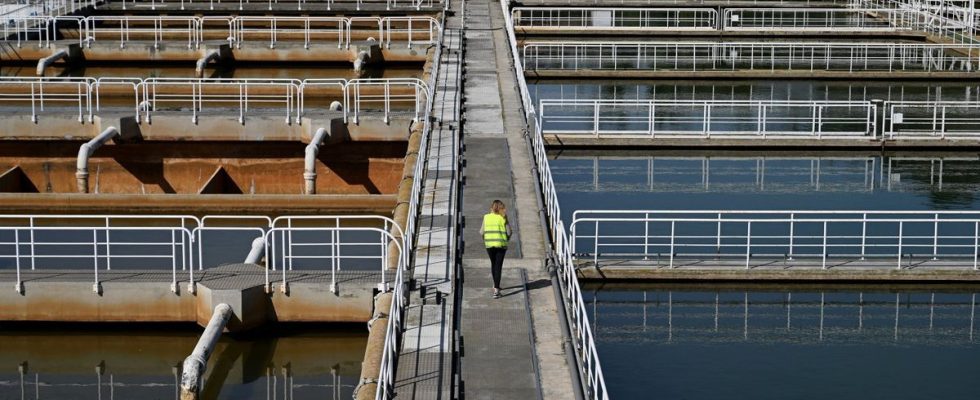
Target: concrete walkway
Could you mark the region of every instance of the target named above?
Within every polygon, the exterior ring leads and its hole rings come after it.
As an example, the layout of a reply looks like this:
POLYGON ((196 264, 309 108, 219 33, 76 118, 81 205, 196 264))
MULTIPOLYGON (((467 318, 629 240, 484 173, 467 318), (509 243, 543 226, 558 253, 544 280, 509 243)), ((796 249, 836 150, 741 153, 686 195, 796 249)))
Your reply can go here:
POLYGON ((464 245, 462 268, 463 280, 460 328, 463 346, 461 363, 463 393, 467 399, 573 399, 570 373, 562 348, 562 338, 553 290, 544 267, 545 245, 531 170, 532 162, 524 137, 525 126, 504 27, 503 15, 499 3, 486 0, 467 0, 466 35, 463 136, 465 165, 463 189, 464 245), (507 203, 509 218, 515 232, 510 242, 502 280, 503 298, 492 300, 488 258, 478 230, 490 203, 495 198, 507 203))

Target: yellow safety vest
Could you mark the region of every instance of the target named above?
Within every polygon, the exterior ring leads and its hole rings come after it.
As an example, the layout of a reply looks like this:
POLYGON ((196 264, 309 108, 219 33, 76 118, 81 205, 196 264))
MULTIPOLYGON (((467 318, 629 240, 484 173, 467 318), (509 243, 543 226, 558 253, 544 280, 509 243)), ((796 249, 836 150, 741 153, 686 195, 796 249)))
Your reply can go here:
POLYGON ((507 247, 508 240, 507 231, 507 224, 506 220, 503 216, 493 213, 484 214, 483 223, 483 235, 486 248, 503 248, 507 247))

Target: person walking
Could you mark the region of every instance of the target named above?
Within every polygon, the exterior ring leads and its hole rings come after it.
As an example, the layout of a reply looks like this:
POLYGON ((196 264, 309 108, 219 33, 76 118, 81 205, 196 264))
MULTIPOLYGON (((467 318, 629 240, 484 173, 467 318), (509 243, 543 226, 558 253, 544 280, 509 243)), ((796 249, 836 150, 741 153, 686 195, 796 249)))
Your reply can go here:
POLYGON ((506 208, 503 202, 499 200, 494 200, 491 204, 489 212, 484 215, 481 227, 480 232, 483 237, 490 260, 491 266, 491 275, 493 283, 493 289, 492 298, 500 298, 500 283, 503 263, 506 252, 509 239, 512 233, 511 228, 508 222, 506 212, 506 208))

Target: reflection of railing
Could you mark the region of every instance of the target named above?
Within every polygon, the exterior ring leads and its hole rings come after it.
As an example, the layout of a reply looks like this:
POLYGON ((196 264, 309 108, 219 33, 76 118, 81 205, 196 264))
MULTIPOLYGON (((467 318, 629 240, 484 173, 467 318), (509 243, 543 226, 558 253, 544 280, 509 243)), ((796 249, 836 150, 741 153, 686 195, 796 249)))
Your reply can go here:
POLYGON ((879 168, 882 163, 879 157, 784 157, 780 156, 740 157, 716 156, 687 157, 675 156, 628 157, 571 157, 561 156, 558 165, 551 166, 562 178, 559 184, 563 192, 575 192, 590 191, 598 192, 671 191, 696 189, 706 191, 742 190, 748 188, 763 191, 783 191, 796 192, 800 190, 827 191, 873 191, 878 185, 879 168))
POLYGON ((830 291, 824 292, 699 292, 654 290, 628 293, 625 298, 603 299, 601 291, 593 293, 590 300, 596 330, 601 330, 605 340, 632 340, 636 335, 670 341, 679 340, 708 342, 757 341, 771 343, 796 343, 814 341, 844 342, 850 345, 864 342, 901 341, 905 343, 940 343, 973 342, 976 322, 977 293, 847 292, 830 291), (600 322, 612 318, 621 321, 624 317, 627 323, 600 322))
POLYGON ((596 400, 608 400, 609 396, 595 343, 595 338, 589 323, 589 315, 582 297, 582 292, 575 269, 569 238, 561 218, 560 206, 546 151, 540 123, 524 77, 524 69, 521 63, 512 19, 506 2, 501 2, 501 9, 503 14, 519 90, 530 134, 534 165, 537 170, 539 188, 541 192, 552 254, 550 255, 555 263, 562 296, 565 321, 568 325, 574 350, 574 356, 580 383, 586 396, 596 400))
POLYGON ((700 137, 725 136, 809 138, 845 138, 867 140, 875 137, 876 105, 869 102, 817 101, 775 101, 727 100, 694 101, 641 100, 541 100, 539 111, 541 130, 547 134, 588 135, 598 136, 617 135, 621 136, 638 135, 650 137, 663 136, 693 136, 700 137))
POLYGON ((511 10, 515 27, 523 28, 582 29, 622 30, 626 31, 643 30, 716 30, 717 10, 705 8, 586 8, 556 7, 516 7, 511 10))
POLYGON ((346 122, 349 115, 357 123, 361 114, 371 111, 381 111, 385 122, 389 122, 392 114, 402 109, 411 110, 414 121, 424 120, 427 112, 424 106, 431 98, 428 87, 423 81, 412 78, 332 80, 314 79, 306 81, 291 79, 204 79, 182 78, 69 78, 40 77, 36 78, 0 77, 0 105, 30 107, 32 121, 37 122, 41 113, 65 112, 66 107, 77 112, 79 123, 92 122, 95 113, 107 108, 103 97, 122 96, 133 100, 126 105, 134 111, 137 122, 150 122, 151 115, 163 112, 176 112, 190 116, 195 124, 205 108, 226 110, 222 116, 228 116, 228 110, 237 114, 239 122, 244 123, 248 114, 277 113, 284 116, 285 124, 302 123, 302 117, 309 111, 307 98, 323 97, 323 89, 338 88, 342 114, 346 122))
POLYGON ((974 73, 978 71, 980 47, 969 45, 926 44, 918 43, 824 43, 808 42, 800 43, 778 42, 660 42, 625 43, 621 42, 571 42, 557 43, 531 42, 523 47, 523 66, 529 70, 606 70, 629 71, 728 71, 744 70, 791 71, 832 71, 943 72, 974 73))
POLYGON ((677 260, 706 258, 736 260, 746 269, 752 268, 752 261, 793 260, 809 260, 821 269, 892 265, 901 270, 906 261, 911 266, 915 257, 943 262, 929 268, 950 269, 978 269, 978 255, 980 243, 980 214, 972 212, 856 211, 642 211, 620 210, 579 210, 574 213, 571 231, 572 251, 598 265, 601 259, 617 259, 665 260, 667 268, 675 268, 677 260))

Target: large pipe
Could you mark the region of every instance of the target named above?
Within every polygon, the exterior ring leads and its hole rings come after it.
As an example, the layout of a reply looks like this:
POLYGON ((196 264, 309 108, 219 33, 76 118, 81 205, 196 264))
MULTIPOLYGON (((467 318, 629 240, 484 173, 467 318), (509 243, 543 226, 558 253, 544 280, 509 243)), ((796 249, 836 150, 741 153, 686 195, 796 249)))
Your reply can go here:
POLYGON ((119 131, 115 126, 110 126, 97 136, 81 146, 78 152, 76 170, 77 191, 80 193, 88 193, 88 161, 92 154, 107 141, 112 138, 119 135, 119 131))
POLYGON ((305 187, 304 194, 316 194, 316 161, 321 143, 325 139, 328 134, 327 128, 319 128, 315 133, 311 141, 305 148, 304 173, 305 187))
POLYGON ((44 73, 47 68, 56 62, 62 59, 69 59, 69 51, 66 49, 62 49, 50 55, 39 60, 37 65, 36 72, 36 76, 44 76, 44 73))
POLYGON ((259 264, 264 256, 265 252, 265 243, 264 237, 258 237, 253 240, 250 251, 243 263, 250 264, 259 264))
POLYGON ((216 61, 220 59, 220 52, 217 50, 211 50, 208 54, 201 58, 197 60, 195 70, 195 76, 198 78, 203 78, 206 67, 208 63, 212 61, 216 61))
POLYGON ((201 387, 201 378, 206 369, 208 360, 225 326, 233 313, 232 309, 227 303, 221 303, 216 306, 209 322, 191 354, 184 360, 180 385, 180 400, 198 400, 201 387))

